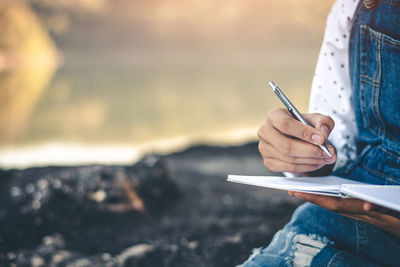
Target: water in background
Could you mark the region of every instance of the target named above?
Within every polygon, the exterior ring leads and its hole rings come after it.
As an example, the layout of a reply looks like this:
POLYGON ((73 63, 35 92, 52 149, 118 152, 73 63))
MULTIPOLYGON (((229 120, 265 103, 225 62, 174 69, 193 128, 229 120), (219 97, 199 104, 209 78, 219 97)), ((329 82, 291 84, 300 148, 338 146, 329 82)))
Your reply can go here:
MULTIPOLYGON (((113 5, 101 0, 101 7, 83 14, 66 7, 67 25, 62 33, 48 29, 62 58, 59 68, 29 68, 6 70, 0 73, 0 86, 2 103, 0 121, 0 165, 7 168, 54 164, 111 163, 130 163, 146 152, 168 152, 197 143, 234 144, 255 139, 256 130, 263 122, 268 110, 281 104, 266 85, 269 80, 276 81, 302 111, 306 111, 313 72, 318 54, 326 16, 331 2, 321 4, 313 0, 291 1, 223 1, 216 3, 212 1, 150 1, 146 4, 135 1, 119 1, 113 5)), ((33 5, 31 9, 43 20, 49 12, 47 7, 33 5)))

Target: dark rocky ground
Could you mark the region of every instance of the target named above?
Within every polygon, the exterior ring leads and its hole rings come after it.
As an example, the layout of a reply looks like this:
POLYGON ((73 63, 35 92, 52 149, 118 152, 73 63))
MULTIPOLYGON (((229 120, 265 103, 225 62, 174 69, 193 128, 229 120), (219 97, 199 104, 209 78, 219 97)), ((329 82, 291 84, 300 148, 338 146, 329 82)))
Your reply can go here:
POLYGON ((24 170, 0 171, 0 265, 5 266, 233 266, 242 262, 248 257, 253 248, 267 245, 275 232, 288 221, 292 212, 300 202, 289 197, 284 192, 230 183, 225 180, 228 173, 256 175, 270 174, 263 166, 255 143, 234 147, 220 147, 196 146, 182 152, 164 156, 149 155, 133 166, 90 166, 33 168, 24 170))

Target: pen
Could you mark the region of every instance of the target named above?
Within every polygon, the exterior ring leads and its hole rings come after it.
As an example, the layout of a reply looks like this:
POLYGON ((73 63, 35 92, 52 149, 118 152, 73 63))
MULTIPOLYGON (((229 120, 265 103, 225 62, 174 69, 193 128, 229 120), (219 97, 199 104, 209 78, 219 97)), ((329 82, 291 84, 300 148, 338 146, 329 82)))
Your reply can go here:
MULTIPOLYGON (((285 95, 282 91, 274 82, 270 81, 269 84, 272 88, 274 92, 279 98, 287 108, 288 110, 294 117, 305 125, 313 127, 313 126, 308 123, 308 122, 301 114, 297 109, 285 95)), ((326 144, 321 144, 323 145, 319 145, 319 146, 325 153, 331 157, 333 157, 332 156, 327 147, 326 144)))

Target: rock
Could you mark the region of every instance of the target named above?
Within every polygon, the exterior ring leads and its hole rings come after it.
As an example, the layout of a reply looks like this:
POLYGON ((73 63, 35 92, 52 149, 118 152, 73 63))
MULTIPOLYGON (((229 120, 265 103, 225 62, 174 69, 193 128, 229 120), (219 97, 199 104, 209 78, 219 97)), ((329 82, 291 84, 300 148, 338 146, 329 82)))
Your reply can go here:
POLYGON ((224 148, 197 147, 183 152, 165 156, 149 156, 132 166, 91 166, 34 168, 23 170, 0 170, 0 266, 129 266, 133 267, 160 266, 234 266, 244 261, 255 247, 266 246, 276 231, 288 221, 292 212, 299 203, 290 198, 283 192, 235 184, 226 182, 226 174, 233 164, 237 170, 263 170, 255 144, 234 148, 224 148), (210 163, 231 162, 220 167, 218 172, 200 169, 210 163), (190 168, 195 165, 199 168, 190 168))
POLYGON ((153 246, 145 244, 140 244, 133 246, 126 249, 119 255, 117 257, 117 261, 119 264, 120 265, 124 266, 126 263, 128 259, 137 258, 139 258, 143 256, 147 253, 153 250, 153 246))
POLYGON ((169 205, 173 205, 174 201, 179 198, 179 191, 177 186, 171 179, 164 163, 158 159, 153 159, 151 167, 146 160, 131 166, 94 166, 33 168, 20 171, 14 170, 1 172, 0 219, 0 247, 10 250, 38 243, 48 233, 57 232, 72 238, 80 229, 84 228, 97 221, 105 223, 119 216, 133 218, 145 217, 164 209, 169 205))

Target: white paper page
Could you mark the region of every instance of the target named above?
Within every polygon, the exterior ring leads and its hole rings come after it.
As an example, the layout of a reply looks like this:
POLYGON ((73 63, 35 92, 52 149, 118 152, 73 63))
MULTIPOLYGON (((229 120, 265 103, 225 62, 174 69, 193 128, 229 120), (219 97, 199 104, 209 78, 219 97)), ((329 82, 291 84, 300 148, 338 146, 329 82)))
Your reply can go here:
POLYGON ((250 176, 232 175, 228 175, 228 181, 245 184, 264 187, 276 189, 295 191, 302 192, 306 192, 318 194, 335 196, 339 196, 339 189, 342 184, 364 184, 359 182, 335 176, 313 177, 295 177, 291 178, 287 177, 271 176, 250 176))
POLYGON ((349 185, 345 184, 340 188, 340 192, 344 193, 352 197, 359 198, 372 203, 395 210, 400 211, 400 186, 396 186, 388 185, 390 186, 378 185, 365 185, 361 186, 349 185))

